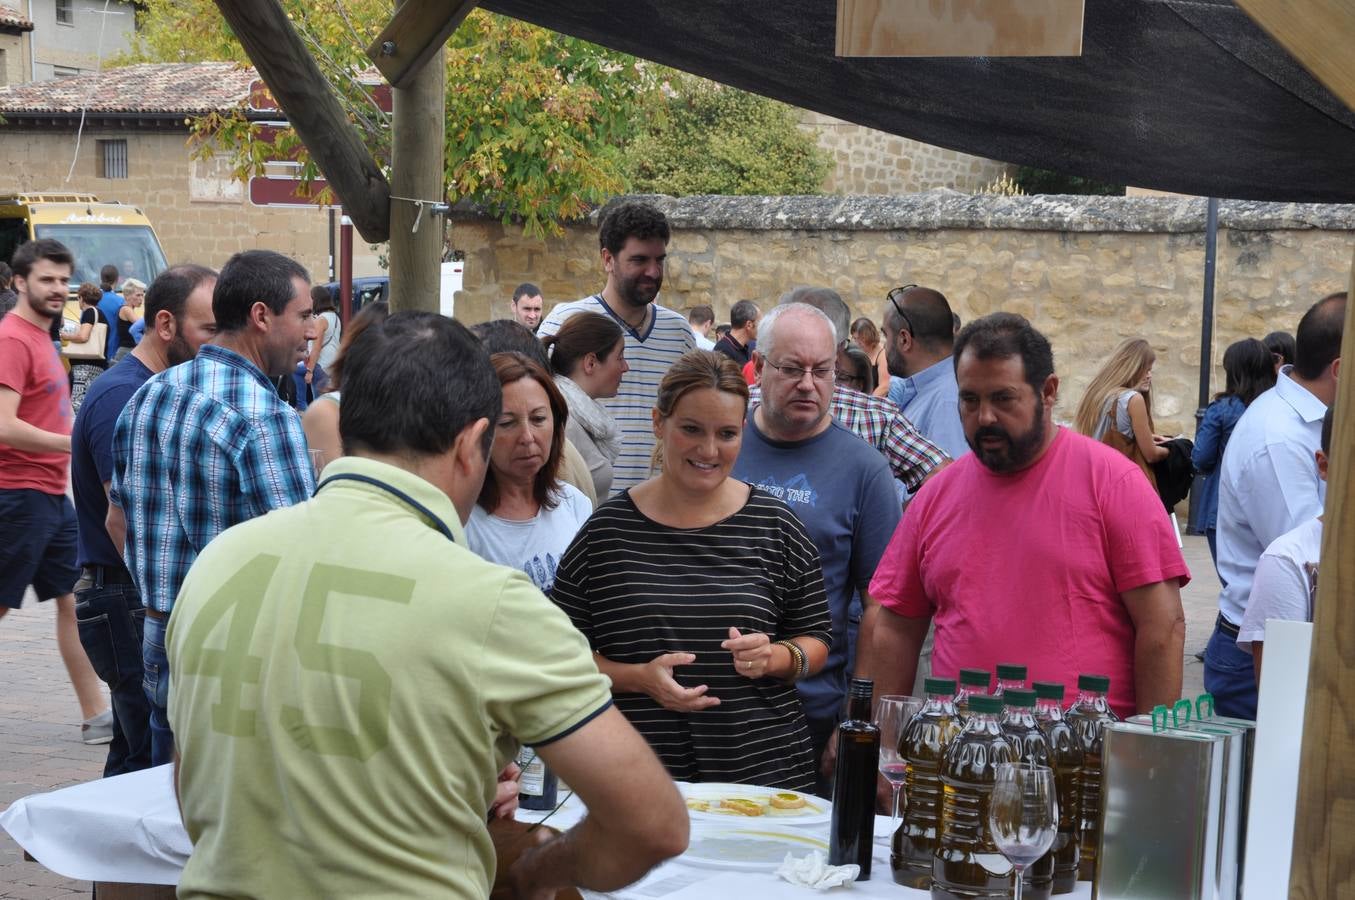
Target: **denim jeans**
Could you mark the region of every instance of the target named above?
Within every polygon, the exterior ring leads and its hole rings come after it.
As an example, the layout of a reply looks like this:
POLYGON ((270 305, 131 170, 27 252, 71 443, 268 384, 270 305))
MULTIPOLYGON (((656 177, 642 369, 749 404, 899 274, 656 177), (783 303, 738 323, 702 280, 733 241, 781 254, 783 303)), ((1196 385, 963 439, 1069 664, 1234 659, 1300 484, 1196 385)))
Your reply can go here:
POLYGON ((151 764, 150 710, 142 685, 143 675, 142 646, 145 611, 136 588, 129 584, 107 584, 96 587, 87 576, 76 585, 76 616, 81 643, 98 677, 108 685, 113 715, 113 739, 109 746, 104 772, 107 777, 148 768, 151 764))
POLYGON ((145 621, 142 651, 144 668, 143 689, 150 706, 151 753, 152 765, 157 766, 173 762, 174 740, 167 713, 170 678, 169 668, 165 646, 165 631, 168 620, 147 615, 145 621))
POLYGON ((1237 646, 1235 637, 1220 630, 1217 624, 1205 650, 1204 667, 1204 688, 1214 697, 1215 711, 1220 715, 1252 720, 1256 719, 1257 691, 1252 654, 1237 646))

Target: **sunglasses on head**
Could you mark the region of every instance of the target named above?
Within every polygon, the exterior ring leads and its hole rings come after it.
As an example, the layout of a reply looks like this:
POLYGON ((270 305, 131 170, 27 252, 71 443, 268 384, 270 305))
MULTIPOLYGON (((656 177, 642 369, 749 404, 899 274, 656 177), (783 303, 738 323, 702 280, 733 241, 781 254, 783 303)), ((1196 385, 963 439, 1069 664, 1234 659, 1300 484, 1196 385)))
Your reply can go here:
POLYGON ((906 328, 910 333, 914 333, 910 318, 901 305, 901 299, 907 291, 921 286, 917 284, 907 284, 888 291, 887 298, 902 319, 906 328))

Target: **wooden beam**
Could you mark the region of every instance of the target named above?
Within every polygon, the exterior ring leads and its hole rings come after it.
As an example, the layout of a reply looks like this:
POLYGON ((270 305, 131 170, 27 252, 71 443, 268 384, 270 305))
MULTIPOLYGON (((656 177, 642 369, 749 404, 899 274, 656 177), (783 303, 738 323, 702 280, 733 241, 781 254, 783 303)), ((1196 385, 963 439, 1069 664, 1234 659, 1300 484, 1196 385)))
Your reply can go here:
POLYGON ((1237 4, 1348 107, 1355 109, 1355 54, 1351 54, 1351 43, 1355 38, 1355 3, 1347 0, 1239 0, 1237 4))
POLYGON ((476 0, 406 0, 398 5, 395 15, 368 49, 367 54, 390 84, 397 88, 406 88, 435 53, 441 49, 454 31, 477 4, 476 0))
POLYGON ((836 56, 846 57, 1077 56, 1081 54, 1084 8, 1084 0, 837 0, 836 56))
MULTIPOLYGON (((1355 718, 1350 673, 1355 664, 1355 555, 1350 549, 1355 532, 1355 386, 1343 368, 1338 384, 1327 491, 1307 703, 1299 765, 1299 780, 1289 896, 1301 900, 1325 900, 1355 896, 1355 764, 1355 718)), ((1341 359, 1355 361, 1355 302, 1347 302, 1341 359)), ((1355 291, 1355 264, 1352 260, 1352 287, 1355 291)))
POLYGON ((390 225, 390 188, 382 171, 347 118, 332 88, 292 26, 278 0, 216 0, 216 5, 244 47, 250 59, 344 206, 345 211, 364 239, 373 244, 386 241, 390 225))
MULTIPOLYGON (((395 197, 431 201, 444 200, 445 167, 444 158, 446 69, 443 48, 439 41, 424 65, 393 91, 392 193, 395 197)), ((443 250, 443 218, 433 215, 428 202, 421 206, 399 198, 391 203, 389 262, 391 311, 412 310, 440 311, 440 266, 443 250)), ((396 18, 409 7, 421 5, 422 0, 406 0, 397 11, 396 18)))

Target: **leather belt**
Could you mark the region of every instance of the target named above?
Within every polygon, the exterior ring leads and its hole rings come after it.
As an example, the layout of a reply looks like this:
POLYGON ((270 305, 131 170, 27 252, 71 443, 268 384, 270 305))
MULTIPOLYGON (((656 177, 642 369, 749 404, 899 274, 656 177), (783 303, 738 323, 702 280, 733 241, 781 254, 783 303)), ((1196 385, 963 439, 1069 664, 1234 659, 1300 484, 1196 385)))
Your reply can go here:
POLYGON ((91 581, 94 587, 102 587, 106 585, 133 585, 134 581, 125 567, 118 567, 95 565, 84 567, 84 573, 91 581))
POLYGON ((169 613, 157 610, 147 607, 145 611, 146 616, 158 620, 167 620, 169 617, 169 613))
POLYGON ((1235 625, 1230 622, 1220 613, 1217 618, 1216 626, 1219 631, 1231 637, 1236 640, 1239 635, 1239 626, 1235 625))

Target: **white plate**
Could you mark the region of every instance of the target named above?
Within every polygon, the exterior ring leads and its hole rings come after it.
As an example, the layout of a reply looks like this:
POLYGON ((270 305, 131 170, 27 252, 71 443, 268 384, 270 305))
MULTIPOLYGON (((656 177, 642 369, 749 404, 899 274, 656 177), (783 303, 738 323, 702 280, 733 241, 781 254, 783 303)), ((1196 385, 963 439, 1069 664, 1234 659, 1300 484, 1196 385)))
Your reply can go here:
POLYGON ((782 864, 787 853, 801 857, 816 849, 827 855, 828 845, 826 841, 795 829, 772 826, 764 830, 692 831, 688 849, 680 858, 681 863, 706 868, 749 870, 774 870, 782 864))
POLYGON ((832 803, 811 794, 764 786, 721 783, 681 783, 680 787, 685 799, 698 799, 711 803, 711 811, 689 810, 693 819, 725 822, 737 828, 790 825, 815 825, 831 822, 832 803), (741 798, 762 801, 764 808, 762 816, 749 816, 727 811, 716 811, 721 799, 741 798), (767 803, 772 794, 791 793, 806 799, 806 806, 796 810, 781 810, 768 807, 767 803))

